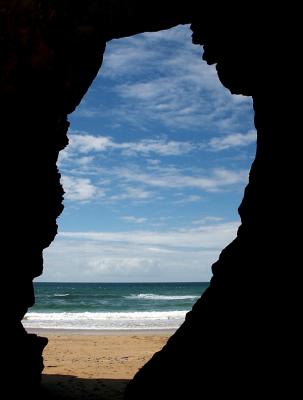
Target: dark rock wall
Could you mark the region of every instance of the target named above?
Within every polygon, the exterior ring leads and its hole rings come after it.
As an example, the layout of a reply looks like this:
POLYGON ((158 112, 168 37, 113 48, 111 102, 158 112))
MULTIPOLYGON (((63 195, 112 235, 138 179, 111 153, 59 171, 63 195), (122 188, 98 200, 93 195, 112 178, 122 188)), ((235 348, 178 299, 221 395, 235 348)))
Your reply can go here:
POLYGON ((67 144, 68 115, 76 108, 100 68, 106 41, 140 32, 165 29, 180 23, 192 22, 193 42, 204 46, 204 60, 210 64, 215 63, 222 83, 234 93, 253 96, 256 127, 258 131, 257 155, 251 170, 249 183, 239 210, 242 222, 237 238, 222 252, 218 261, 213 266, 213 276, 210 287, 195 305, 182 326, 172 337, 162 351, 158 353, 142 368, 128 387, 125 399, 216 398, 222 395, 245 398, 282 392, 292 370, 287 343, 291 337, 285 326, 291 326, 298 307, 286 287, 284 263, 289 262, 292 246, 285 232, 293 233, 292 221, 295 215, 295 192, 289 180, 297 171, 293 155, 294 149, 288 133, 293 123, 292 98, 289 89, 296 74, 289 72, 289 57, 281 57, 281 49, 291 48, 288 38, 295 39, 294 30, 284 28, 289 15, 283 7, 266 12, 261 6, 244 4, 240 6, 202 4, 199 0, 142 2, 137 0, 0 0, 0 98, 3 148, 2 167, 3 238, 2 299, 6 321, 4 332, 6 343, 7 378, 23 383, 23 389, 35 387, 39 381, 43 365, 41 354, 47 340, 24 332, 21 321, 28 308, 34 304, 32 280, 43 272, 42 252, 53 240, 57 231, 56 219, 62 211, 63 192, 56 164, 58 154, 67 144), (287 219, 287 210, 291 210, 292 220, 287 219))
POLYGON ((290 48, 298 38, 292 26, 287 33, 282 27, 288 17, 286 8, 267 11, 257 7, 252 10, 234 8, 229 4, 218 9, 208 6, 196 11, 192 21, 193 43, 204 45, 203 59, 210 64, 215 64, 221 82, 233 93, 253 96, 255 115, 255 124, 258 134, 256 157, 251 168, 249 182, 239 209, 242 224, 238 231, 237 238, 223 250, 217 262, 212 266, 213 276, 210 286, 188 314, 184 323, 168 342, 137 374, 126 390, 125 399, 163 399, 272 398, 295 398, 300 388, 300 378, 294 362, 302 351, 298 331, 301 302, 298 290, 292 278, 290 285, 286 276, 297 276, 298 270, 287 271, 288 266, 293 264, 298 253, 294 246, 296 240, 293 234, 294 222, 298 217, 298 198, 295 192, 299 157, 294 148, 292 139, 296 134, 296 115, 290 93, 299 78, 299 74, 290 59, 281 57, 281 49, 290 48))
POLYGON ((4 352, 4 364, 11 366, 6 369, 8 379, 17 380, 21 386, 10 386, 16 389, 37 386, 43 367, 41 353, 48 340, 32 335, 28 335, 22 327, 21 321, 28 308, 34 305, 33 278, 41 275, 43 267, 42 250, 49 246, 57 232, 56 220, 63 209, 62 201, 64 192, 60 183, 60 175, 56 165, 58 154, 68 143, 66 134, 68 127, 67 115, 75 109, 97 73, 102 61, 105 44, 103 33, 94 21, 92 28, 86 26, 93 13, 88 4, 82 15, 75 6, 75 15, 64 10, 63 5, 69 2, 42 1, 19 1, 0 1, 0 100, 2 141, 4 141, 2 149, 2 207, 4 211, 2 219, 2 229, 6 233, 2 240, 2 251, 3 265, 1 293, 3 297, 5 325, 3 332, 7 345, 4 352))

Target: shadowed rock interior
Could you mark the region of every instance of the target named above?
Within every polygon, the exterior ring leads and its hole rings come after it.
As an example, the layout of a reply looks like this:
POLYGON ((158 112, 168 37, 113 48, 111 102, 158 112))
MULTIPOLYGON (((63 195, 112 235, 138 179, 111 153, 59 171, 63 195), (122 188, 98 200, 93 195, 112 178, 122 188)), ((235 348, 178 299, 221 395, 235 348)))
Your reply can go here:
POLYGON ((125 399, 216 398, 223 395, 238 398, 285 395, 290 399, 299 381, 292 359, 300 347, 296 336, 299 308, 292 276, 292 286, 285 285, 286 267, 292 266, 292 275, 297 273, 294 262, 299 257, 295 246, 294 221, 299 218, 298 192, 297 137, 294 98, 291 93, 300 75, 291 59, 295 58, 297 34, 296 11, 276 4, 274 9, 268 11, 258 4, 223 5, 191 0, 173 0, 146 2, 135 0, 0 0, 0 94, 3 149, 10 151, 11 163, 3 159, 3 239, 2 302, 5 306, 4 353, 7 368, 4 382, 12 382, 11 390, 33 393, 38 386, 43 367, 42 352, 48 339, 27 334, 20 322, 28 309, 34 304, 33 279, 42 274, 43 264, 42 252, 53 240, 57 232, 56 220, 62 211, 63 190, 56 164, 59 152, 69 143, 66 134, 69 125, 67 117, 77 107, 99 70, 107 41, 143 32, 163 30, 179 24, 190 23, 193 34, 193 44, 205 46, 203 58, 208 64, 215 64, 221 81, 232 93, 252 96, 255 110, 255 125, 258 133, 257 152, 239 212, 242 221, 236 239, 222 251, 218 261, 212 267, 213 275, 210 286, 188 314, 184 323, 161 350, 141 369, 127 388, 125 399), (8 282, 14 282, 14 297, 10 293, 8 282), (292 25, 286 29, 285 24, 290 21, 292 25))

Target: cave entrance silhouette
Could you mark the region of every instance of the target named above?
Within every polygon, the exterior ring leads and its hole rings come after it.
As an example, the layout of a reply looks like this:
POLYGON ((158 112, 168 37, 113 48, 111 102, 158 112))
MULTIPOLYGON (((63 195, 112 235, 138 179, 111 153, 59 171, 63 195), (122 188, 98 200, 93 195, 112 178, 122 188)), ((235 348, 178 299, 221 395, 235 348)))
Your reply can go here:
POLYGON ((52 269, 44 270, 44 276, 59 276, 68 264, 67 273, 77 281, 97 280, 156 281, 160 279, 182 281, 209 281, 211 275, 210 266, 218 256, 220 250, 234 238, 238 224, 236 213, 230 216, 229 209, 238 207, 247 178, 244 169, 248 169, 254 148, 247 155, 245 146, 255 139, 252 127, 251 104, 243 99, 234 101, 218 80, 214 69, 201 61, 201 47, 191 45, 191 31, 183 26, 168 31, 134 36, 128 39, 120 39, 108 47, 103 64, 94 83, 81 104, 70 117, 71 123, 70 143, 61 155, 59 165, 67 204, 78 204, 73 216, 72 208, 60 218, 61 229, 70 241, 70 250, 67 246, 63 257, 61 248, 56 259, 51 257, 52 269), (240 162, 237 171, 234 163, 214 161, 214 158, 238 157, 237 148, 248 161, 240 162), (87 246, 89 240, 96 245, 92 248, 93 258, 85 250, 81 257, 81 238, 87 246), (102 247, 102 239, 116 247, 116 252, 102 247), (171 262, 161 256, 166 248, 170 252, 171 262), (239 129, 244 133, 232 133, 239 130, 236 119, 246 120, 239 129), (218 216, 213 208, 217 201, 222 215, 218 216), (205 250, 203 254, 197 251, 205 241, 205 250), (184 252, 176 244, 183 241, 184 252), (166 273, 161 269, 163 265, 168 264, 166 273), (76 218, 80 219, 80 226, 76 228, 76 218), (229 193, 237 188, 237 195, 229 193), (213 239, 207 239, 208 230, 213 239), (68 230, 78 231, 78 236, 68 230), (192 253, 187 247, 194 247, 192 253), (208 133, 218 130, 217 134, 208 133), (201 114, 196 110, 202 108, 201 114))
MULTIPOLYGON (((83 148, 83 152, 79 154, 75 153, 76 158, 77 156, 77 160, 82 162, 79 162, 80 168, 85 167, 83 168, 87 168, 90 164, 83 164, 80 156, 85 157, 85 161, 92 162, 89 158, 92 154, 88 152, 88 149, 95 149, 99 146, 101 146, 100 143, 105 147, 101 148, 102 156, 104 151, 109 150, 113 147, 120 148, 124 150, 126 149, 130 149, 131 146, 127 145, 127 143, 123 142, 120 144, 116 143, 113 139, 108 137, 109 135, 99 137, 96 135, 87 135, 87 129, 83 128, 86 133, 84 134, 76 130, 77 121, 79 121, 79 117, 75 117, 74 122, 72 116, 70 117, 71 123, 72 134, 70 137, 70 142, 69 146, 74 147, 74 149, 77 145, 79 149, 83 148), (74 134, 75 139, 72 138, 74 134), (103 140, 103 142, 100 141, 103 140)), ((127 56, 127 53, 123 52, 124 47, 120 42, 124 40, 119 38, 116 48, 116 52, 110 53, 109 54, 105 53, 104 62, 99 73, 101 77, 103 72, 105 76, 109 73, 108 70, 111 66, 107 66, 106 56, 114 60, 116 56, 122 53, 126 59, 130 62, 127 56)), ((89 94, 84 96, 85 102, 82 109, 79 107, 76 111, 80 116, 85 114, 91 116, 97 113, 97 111, 93 109, 93 110, 88 109, 90 102, 88 98, 89 94)), ((197 65, 201 66, 201 70, 203 70, 203 64, 201 61, 201 54, 195 54, 197 61, 197 65)), ((167 142, 160 141, 156 142, 149 143, 145 142, 146 145, 152 144, 153 146, 158 145, 160 149, 160 145, 167 145, 167 142)), ((116 70, 115 73, 117 74, 121 73, 125 74, 126 67, 119 59, 119 63, 121 63, 121 72, 116 70)), ((72 191, 70 195, 72 200, 78 197, 77 196, 81 197, 82 193, 80 192, 76 193, 72 191)), ((210 262, 209 259, 206 263, 209 270, 211 265, 215 260, 217 256, 213 256, 213 258, 210 262)), ((179 67, 175 63, 166 58, 165 62, 174 66, 175 69, 179 67)), ((159 36, 164 35, 170 35, 172 34, 166 31, 161 31, 159 36)), ((96 85, 91 86, 92 91, 95 92, 98 90, 98 85, 94 84, 96 85)), ((131 44, 125 44, 125 48, 126 46, 131 53, 132 49, 131 44)), ((68 387, 68 383, 63 379, 62 387, 68 387)), ((145 53, 136 48, 136 52, 141 55, 145 53)), ((69 162, 73 156, 72 152, 67 158, 69 162)), ((226 225, 218 227, 220 230, 226 229, 226 225)), ((143 148, 144 143, 140 142, 137 146, 143 148)), ((155 63, 155 62, 146 56, 148 59, 148 63, 155 63)), ((82 174, 83 170, 80 169, 81 175, 81 180, 85 176, 82 174)), ((203 256, 199 255, 199 261, 202 262, 203 256)), ((133 153, 133 157, 135 150, 134 149, 132 154, 126 154, 129 158, 133 153)), ((171 77, 171 81, 175 84, 174 77, 171 77)), ((132 147, 134 147, 136 143, 135 144, 133 140, 131 143, 132 147)), ((133 67, 130 65, 127 66, 130 71, 133 67)), ((97 352, 102 352, 102 348, 98 348, 97 352)), ((245 137, 244 136, 239 136, 240 141, 245 137)), ((187 57, 187 65, 191 62, 187 57)), ((200 231, 196 230, 196 235, 198 235, 200 231)), ((75 364, 75 369, 74 373, 75 375, 77 366, 75 364)), ((221 142, 218 141, 217 144, 219 147, 221 142)), ((64 186, 64 180, 63 182, 63 187, 67 190, 66 186, 64 186)), ((218 247, 222 248, 226 243, 224 245, 222 244, 218 247)), ((135 64, 140 61, 135 59, 135 64)), ((139 67, 144 70, 144 65, 139 67)), ((216 96, 219 96, 218 91, 216 91, 216 96)), ((73 257, 71 249, 70 253, 72 258, 73 257)), ((104 166, 104 155, 103 157, 103 168, 104 166)), ((201 91, 202 93, 205 88, 203 87, 201 91)), ((87 200, 82 197, 80 200, 87 200)), ((224 102, 226 97, 224 92, 224 102)), ((66 156, 64 154, 63 163, 66 156)), ((75 165, 73 165, 73 170, 75 170, 75 165)), ((88 195, 93 192, 88 191, 88 195)), ((140 40, 137 36, 136 41, 140 40)), ((83 380, 85 386, 86 382, 87 381, 83 380)), ((82 250, 78 248, 77 251, 81 251, 82 250)), ((79 256, 73 258, 79 259, 79 256)), ((212 67, 206 66, 207 69, 212 67)), ((232 237, 231 238, 227 241, 231 241, 232 237)), ((153 34, 154 38, 157 36, 153 34)), ((100 83, 99 90, 101 90, 100 83)), ((93 356, 91 360, 95 359, 93 356)), ((143 150, 148 149, 145 147, 143 150)), ((57 379, 62 380, 60 377, 57 379)), ((134 84, 138 84, 135 81, 134 84)), ((159 103, 158 99, 156 103, 159 103)), ((132 104, 131 107, 135 107, 132 104)), ((111 114, 111 120, 113 117, 111 114)), ((127 150, 130 152, 131 153, 131 150, 127 150)), ((68 180, 66 183, 69 184, 68 180)), ((200 240, 202 243, 203 239, 200 240)), ((191 42, 188 40, 189 44, 191 42)), ((197 80, 195 78, 195 83, 197 80)), ((67 355, 67 360, 69 357, 67 355)), ((194 84, 197 86, 197 83, 194 84)), ((90 105, 93 107, 93 104, 90 105)), ((100 125, 100 122, 97 123, 100 125)), ((138 158, 138 155, 135 156, 138 158)), ((97 245, 100 246, 100 243, 97 245)), ((51 346, 51 343, 48 345, 51 346)), ((98 382, 101 384, 101 381, 98 382)), ((148 87, 150 88, 150 84, 148 87)), ((201 92, 199 95, 201 96, 201 92)), ((73 189, 73 185, 71 189, 73 189)), ((75 248, 74 243, 73 246, 75 248)), ((67 196, 68 194, 64 195, 67 196)), ((158 43, 159 46, 159 40, 158 43)), ((236 106, 239 107, 239 105, 236 106)), ((150 138, 150 132, 149 135, 150 138)), ((233 231, 236 232, 236 230, 233 231)), ((162 103, 163 105, 163 100, 162 103)), ((177 115, 177 110, 176 113, 177 115)), ((61 172, 62 174, 62 169, 61 172)))
POLYGON ((300 74, 295 61, 299 44, 295 7, 282 4, 268 10, 257 3, 248 9, 231 4, 220 5, 193 1, 155 1, 151 4, 134 0, 87 1, 83 2, 22 0, 8 2, 0 0, 1 35, 0 86, 4 149, 14 149, 13 165, 3 167, 4 206, 3 231, 8 233, 3 239, 3 259, 10 260, 3 270, 4 282, 14 282, 15 297, 11 297, 11 287, 3 287, 5 310, 5 363, 4 382, 13 382, 9 389, 32 392, 38 385, 43 367, 42 356, 45 340, 37 335, 29 335, 22 326, 22 318, 34 302, 32 280, 43 273, 42 251, 50 245, 57 232, 56 220, 62 211, 63 192, 56 164, 58 154, 67 144, 68 115, 75 110, 99 70, 106 41, 148 31, 155 31, 186 23, 192 23, 193 42, 204 46, 204 60, 210 64, 215 64, 220 82, 233 93, 252 96, 258 137, 256 156, 239 210, 241 221, 235 240, 226 247, 212 267, 213 275, 209 287, 195 305, 182 326, 169 340, 166 346, 143 367, 128 386, 125 396, 126 400, 164 398, 217 398, 230 396, 240 398, 249 391, 251 397, 259 397, 260 393, 274 398, 283 393, 288 398, 299 391, 295 355, 300 347, 296 326, 301 304, 294 296, 300 292, 294 286, 299 280, 297 269, 293 267, 290 283, 285 285, 285 265, 297 265, 299 245, 294 250, 294 225, 299 219, 298 184, 300 180, 297 151, 298 113, 294 112, 292 89, 297 87, 300 74))

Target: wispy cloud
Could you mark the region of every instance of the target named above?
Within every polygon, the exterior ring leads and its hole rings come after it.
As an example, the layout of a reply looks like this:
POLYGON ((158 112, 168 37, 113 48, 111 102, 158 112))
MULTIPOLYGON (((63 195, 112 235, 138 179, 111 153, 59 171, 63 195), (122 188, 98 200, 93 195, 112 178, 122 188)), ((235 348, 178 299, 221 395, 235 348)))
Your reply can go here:
POLYGON ((121 218, 121 219, 127 222, 129 222, 137 224, 142 224, 148 221, 148 218, 141 217, 129 216, 124 216, 122 217, 121 218))
POLYGON ((150 191, 138 186, 124 185, 120 185, 118 190, 118 187, 117 190, 117 194, 113 195, 111 195, 108 199, 111 201, 132 200, 135 201, 145 201, 149 199, 154 199, 155 201, 155 193, 152 191, 150 191))
POLYGON ((128 143, 124 143, 118 146, 123 149, 123 154, 126 155, 139 154, 148 155, 152 153, 162 156, 169 156, 173 155, 175 156, 184 154, 188 153, 196 148, 192 143, 184 141, 183 142, 171 140, 169 141, 161 139, 145 139, 138 142, 128 143))
POLYGON ((177 204, 182 204, 193 203, 198 202, 203 200, 203 196, 197 195, 184 194, 180 194, 181 196, 182 197, 172 203, 177 204))
POLYGON ((147 73, 159 65, 159 54, 164 52, 168 53, 169 47, 172 43, 181 46, 189 40, 188 29, 181 26, 172 29, 156 32, 148 32, 125 39, 113 40, 108 43, 102 67, 99 72, 99 76, 103 76, 111 78, 117 78, 121 77, 125 79, 142 72, 143 68, 147 73))
POLYGON ((140 280, 151 281, 193 280, 208 281, 211 275, 210 266, 217 258, 221 249, 234 238, 239 222, 213 224, 193 229, 171 230, 164 232, 142 230, 122 232, 61 232, 52 246, 45 251, 45 265, 44 280, 69 281, 71 276, 77 281, 136 281, 140 280))
POLYGON ((166 138, 148 139, 143 139, 136 142, 116 142, 113 138, 108 136, 92 135, 86 132, 82 133, 70 133, 70 144, 63 154, 63 159, 68 157, 68 153, 77 153, 104 152, 110 150, 121 150, 124 156, 141 155, 149 155, 151 154, 163 156, 179 155, 187 153, 198 148, 198 146, 188 141, 183 141, 167 140, 166 138))
MULTIPOLYGON (((248 146, 252 143, 256 142, 256 130, 251 130, 246 133, 234 133, 212 138, 207 142, 197 142, 169 140, 165 137, 150 139, 144 139, 134 142, 118 142, 109 136, 99 136, 90 134, 86 132, 78 132, 70 133, 70 143, 67 149, 63 150, 60 154, 59 159, 59 165, 65 162, 69 162, 84 167, 92 164, 95 160, 94 153, 108 153, 110 151, 119 151, 121 155, 126 157, 137 156, 180 156, 195 151, 205 150, 218 151, 248 146)), ((149 159, 148 163, 155 166, 160 164, 162 160, 156 159, 149 159)))
POLYGON ((223 220, 223 218, 222 217, 212 216, 204 216, 204 217, 197 219, 191 222, 196 225, 210 225, 219 223, 221 224, 223 220))
POLYGON ((74 201, 78 201, 82 202, 91 200, 97 196, 105 195, 87 178, 82 178, 62 175, 61 180, 63 185, 65 193, 64 197, 68 200, 74 201))
POLYGON ((215 249, 219 250, 222 246, 222 243, 226 243, 226 238, 230 239, 230 234, 234 235, 239 223, 237 222, 230 222, 228 223, 202 225, 198 227, 179 230, 172 230, 164 232, 148 231, 109 232, 63 232, 59 233, 59 237, 63 238, 84 239, 101 242, 112 242, 131 243, 139 245, 153 245, 171 247, 185 247, 215 249))
POLYGON ((239 184, 247 183, 248 171, 243 170, 237 171, 230 170, 223 168, 217 168, 205 174, 197 175, 187 175, 180 169, 169 167, 159 167, 152 172, 142 171, 136 168, 116 168, 114 173, 121 179, 131 182, 139 182, 148 186, 151 186, 165 188, 194 188, 209 192, 215 192, 239 184))
POLYGON ((176 129, 197 129, 215 127, 232 131, 238 126, 238 118, 243 114, 251 112, 251 100, 243 96, 233 96, 222 85, 219 80, 214 66, 208 66, 201 58, 202 48, 191 44, 191 32, 188 27, 181 26, 164 32, 150 33, 139 35, 120 41, 113 41, 108 44, 104 59, 104 63, 99 74, 100 78, 110 78, 114 85, 113 93, 120 98, 120 105, 117 109, 112 111, 119 120, 128 123, 139 123, 142 127, 147 125, 149 121, 159 120, 168 127, 176 129))
POLYGON ((142 66, 154 61, 157 57, 157 51, 150 47, 144 46, 144 52, 140 53, 138 51, 138 46, 142 45, 142 39, 137 37, 132 38, 127 40, 116 42, 109 43, 107 46, 112 48, 112 43, 116 43, 113 45, 114 51, 106 51, 106 55, 101 69, 99 72, 99 76, 101 75, 105 77, 116 78, 124 75, 126 70, 128 71, 128 75, 131 74, 136 74, 141 71, 142 66))
POLYGON ((255 142, 257 137, 256 132, 255 130, 251 130, 246 133, 235 133, 220 137, 216 137, 211 139, 208 144, 208 147, 212 150, 216 151, 220 151, 236 147, 243 147, 255 142))
POLYGON ((81 153, 96 152, 104 151, 113 146, 113 142, 110 137, 100 136, 95 136, 88 134, 74 134, 70 136, 70 142, 69 147, 71 151, 76 151, 81 153))
POLYGON ((73 169, 67 170, 67 174, 62 177, 63 188, 66 192, 65 198, 74 201, 90 201, 102 197, 104 201, 116 202, 129 200, 139 202, 163 200, 163 194, 169 190, 171 198, 169 200, 165 194, 166 202, 170 200, 173 204, 183 204, 201 201, 207 193, 219 192, 238 188, 243 186, 248 180, 248 171, 243 169, 239 170, 233 170, 225 168, 215 168, 210 170, 188 169, 184 169, 173 166, 150 165, 148 164, 139 166, 132 164, 127 164, 123 167, 114 166, 110 167, 102 167, 99 172, 100 178, 98 180, 98 172, 96 172, 96 167, 84 165, 73 169), (187 190, 191 190, 200 191, 197 193, 191 193, 187 190), (88 177, 91 171, 93 180, 88 177), (173 196, 180 197, 174 199, 173 196), (177 191, 175 194, 173 190, 177 191))
POLYGON ((109 43, 102 68, 87 96, 70 119, 73 127, 69 133, 70 144, 60 155, 60 166, 66 199, 77 204, 61 217, 61 232, 51 247, 45 251, 45 271, 42 279, 50 281, 163 281, 209 280, 211 274, 211 265, 217 258, 222 248, 234 238, 239 223, 233 213, 227 210, 228 206, 238 202, 240 192, 248 179, 248 154, 252 147, 243 148, 255 140, 252 129, 252 113, 251 100, 243 96, 232 96, 220 83, 215 69, 201 60, 201 47, 191 45, 191 32, 184 26, 169 31, 143 34, 109 43), (79 229, 74 233, 75 219, 79 214, 79 229), (222 216, 216 214, 216 205, 222 216), (240 152, 245 158, 237 158, 240 152), (217 152, 232 149, 225 153, 217 152))

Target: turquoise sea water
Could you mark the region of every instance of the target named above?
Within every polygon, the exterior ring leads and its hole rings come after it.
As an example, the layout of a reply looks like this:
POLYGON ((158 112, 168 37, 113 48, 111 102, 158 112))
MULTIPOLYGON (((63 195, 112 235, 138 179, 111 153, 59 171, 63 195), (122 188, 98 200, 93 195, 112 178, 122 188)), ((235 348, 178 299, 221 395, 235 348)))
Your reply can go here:
POLYGON ((208 286, 210 283, 180 283, 172 283, 35 283, 36 303, 26 315, 23 323, 26 328, 72 329, 174 329, 179 327, 184 320, 186 314, 208 286))

